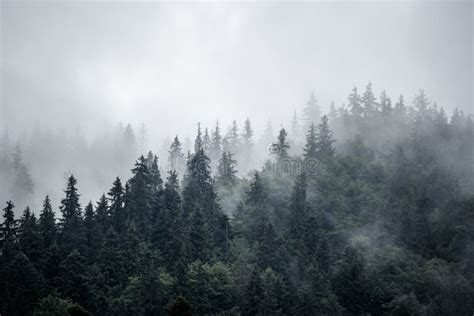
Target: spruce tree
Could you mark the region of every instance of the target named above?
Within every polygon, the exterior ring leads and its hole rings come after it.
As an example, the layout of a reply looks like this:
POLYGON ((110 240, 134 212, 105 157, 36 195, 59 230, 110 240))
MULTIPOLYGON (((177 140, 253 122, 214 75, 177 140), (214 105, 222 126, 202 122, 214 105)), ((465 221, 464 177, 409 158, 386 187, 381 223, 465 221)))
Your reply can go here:
POLYGON ((202 141, 203 148, 205 153, 209 155, 210 146, 211 144, 211 139, 208 130, 208 129, 206 126, 202 141))
POLYGON ((375 115, 377 108, 376 98, 372 90, 372 86, 371 82, 369 82, 366 87, 366 89, 361 99, 363 107, 363 113, 365 118, 366 116, 366 120, 370 125, 372 122, 373 118, 375 115))
POLYGON ((49 196, 46 196, 44 201, 42 210, 40 214, 39 221, 39 226, 40 238, 43 244, 44 249, 48 249, 53 246, 56 242, 57 234, 57 230, 55 217, 55 213, 53 212, 49 196))
POLYGON ((122 185, 121 181, 119 177, 117 177, 114 182, 112 187, 108 194, 110 203, 109 211, 112 225, 117 232, 124 232, 127 220, 127 214, 125 213, 124 206, 125 199, 124 194, 124 189, 122 185))
POLYGON ((242 154, 243 158, 243 161, 245 165, 249 164, 252 158, 254 146, 254 143, 252 138, 254 134, 249 118, 247 118, 244 123, 244 131, 242 135, 243 141, 243 150, 242 154))
POLYGON ((306 135, 306 143, 304 149, 304 153, 303 155, 305 159, 305 161, 307 161, 311 159, 317 159, 317 153, 318 149, 317 144, 317 136, 314 124, 312 123, 310 126, 306 135))
POLYGON ((39 233, 38 224, 35 214, 31 212, 31 211, 28 205, 24 211, 19 221, 19 244, 22 251, 28 258, 33 264, 38 263, 41 255, 41 241, 39 237, 39 233))
POLYGON ((230 153, 223 152, 222 158, 220 159, 218 169, 218 174, 217 179, 218 183, 224 186, 232 186, 236 184, 237 180, 236 175, 237 171, 235 167, 237 163, 232 157, 232 154, 230 153))
POLYGON ((177 172, 181 172, 183 167, 184 161, 184 155, 182 151, 182 145, 178 138, 178 136, 176 135, 170 147, 169 154, 169 167, 171 171, 176 170, 177 172))
POLYGON ((305 127, 310 127, 311 123, 315 123, 319 121, 320 117, 320 110, 317 99, 316 98, 314 94, 314 92, 312 92, 309 99, 306 104, 304 111, 305 123, 306 121, 305 127))
POLYGON ((216 125, 214 131, 212 134, 212 138, 209 153, 209 157, 210 157, 212 161, 217 161, 221 155, 222 149, 222 137, 220 133, 219 123, 217 120, 216 125))
POLYGON ((202 148, 203 150, 203 143, 201 129, 200 123, 198 123, 197 133, 194 144, 194 152, 195 154, 199 152, 202 148))
POLYGON ((333 147, 334 140, 333 139, 333 134, 329 127, 328 119, 326 115, 321 118, 321 122, 318 126, 318 134, 316 140, 317 153, 317 157, 320 161, 324 161, 328 159, 333 157, 335 151, 333 147))
POLYGON ((3 215, 4 221, 1 227, 2 229, 2 234, 1 238, 2 244, 2 248, 6 244, 11 244, 15 241, 17 234, 18 227, 17 226, 17 220, 15 220, 13 210, 15 206, 12 201, 6 201, 7 205, 3 210, 3 215))
POLYGON ((279 133, 276 143, 273 143, 272 148, 273 146, 272 152, 277 158, 278 162, 284 159, 289 157, 288 151, 290 147, 287 141, 287 134, 286 129, 282 128, 279 133))
POLYGON ((62 216, 59 221, 61 246, 64 252, 69 253, 75 249, 82 251, 84 247, 85 237, 81 207, 79 200, 79 195, 76 189, 77 181, 72 174, 68 179, 66 190, 64 191, 66 195, 61 201, 60 209, 62 216))
POLYGON ((231 154, 236 154, 240 152, 241 146, 239 131, 237 124, 238 123, 234 120, 228 136, 229 147, 227 151, 233 153, 231 154))
POLYGON ((363 109, 361 105, 362 101, 362 99, 358 93, 357 89, 358 88, 354 87, 351 94, 348 97, 348 105, 350 109, 351 114, 355 117, 358 118, 362 117, 363 113, 363 109))

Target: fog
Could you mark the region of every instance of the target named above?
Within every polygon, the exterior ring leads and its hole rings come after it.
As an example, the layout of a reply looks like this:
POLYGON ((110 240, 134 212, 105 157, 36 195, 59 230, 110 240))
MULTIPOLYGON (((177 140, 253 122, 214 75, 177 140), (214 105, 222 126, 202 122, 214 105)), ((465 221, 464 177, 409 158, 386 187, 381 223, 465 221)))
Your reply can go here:
MULTIPOLYGON (((394 100, 402 93, 410 101, 420 87, 450 114, 455 107, 472 114, 473 94, 473 6, 469 1, 453 3, 409 2, 372 3, 340 2, 333 4, 322 2, 293 4, 285 3, 206 3, 182 4, 146 2, 142 3, 86 2, 1 2, 1 99, 0 128, 8 132, 11 142, 28 143, 39 131, 65 137, 69 146, 78 150, 74 140, 79 136, 91 144, 99 143, 114 131, 119 123, 133 125, 137 139, 142 123, 146 128, 146 144, 142 143, 136 153, 151 149, 155 152, 165 152, 173 136, 178 134, 182 142, 194 138, 197 122, 212 129, 218 119, 224 134, 233 119, 241 125, 249 116, 258 139, 270 119, 276 132, 280 126, 289 127, 293 111, 300 115, 311 92, 315 93, 323 112, 327 112, 332 100, 338 106, 345 103, 352 87, 364 88, 370 80, 378 93, 384 89, 394 100)), ((79 167, 81 160, 90 161, 107 159, 103 157, 80 157, 80 151, 72 155, 77 161, 59 165, 55 170, 61 177, 45 188, 37 180, 45 172, 39 163, 31 171, 39 196, 59 190, 67 173, 94 174, 99 183, 85 185, 85 199, 94 199, 109 188, 117 168, 102 177, 88 167, 79 167)), ((36 158, 27 154, 25 158, 27 166, 36 158)), ((132 166, 133 158, 127 157, 127 166, 132 166)), ((48 161, 49 152, 42 157, 48 161)))

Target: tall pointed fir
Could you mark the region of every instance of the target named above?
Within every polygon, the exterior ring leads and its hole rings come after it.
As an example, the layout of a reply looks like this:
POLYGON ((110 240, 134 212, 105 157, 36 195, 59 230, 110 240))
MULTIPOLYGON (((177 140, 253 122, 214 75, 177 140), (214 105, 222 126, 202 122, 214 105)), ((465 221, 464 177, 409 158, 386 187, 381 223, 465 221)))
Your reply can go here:
POLYGON ((230 151, 235 154, 236 154, 240 151, 241 143, 239 134, 239 130, 237 124, 238 123, 234 120, 232 124, 230 135, 230 151))
POLYGON ((375 96, 372 90, 372 84, 369 82, 366 87, 366 89, 362 97, 363 111, 363 113, 366 119, 366 123, 368 119, 369 124, 371 124, 374 116, 375 116, 377 109, 376 97, 375 96))
POLYGON ((351 93, 348 97, 348 106, 352 115, 356 120, 356 122, 358 122, 358 118, 362 117, 363 113, 363 109, 361 105, 362 101, 361 97, 358 93, 358 91, 356 87, 354 87, 351 93))
POLYGON ((216 249, 214 255, 222 258, 228 245, 227 233, 228 225, 228 218, 221 210, 217 202, 217 196, 211 176, 210 171, 209 159, 201 148, 198 152, 191 156, 188 162, 188 169, 187 174, 184 180, 183 201, 183 207, 185 219, 187 219, 190 227, 187 242, 188 253, 193 255, 189 258, 193 260, 204 259, 207 253, 203 252, 201 257, 194 257, 198 254, 193 247, 193 241, 188 239, 192 236, 197 236, 196 230, 200 231, 203 229, 201 221, 205 222, 209 228, 209 241, 206 241, 205 249, 216 249))
POLYGON ((148 165, 147 159, 142 156, 136 161, 135 166, 132 170, 132 177, 128 182, 129 186, 129 190, 126 195, 126 211, 130 222, 134 222, 139 233, 143 236, 148 236, 150 226, 149 226, 152 213, 152 209, 154 205, 153 196, 153 188, 152 179, 148 165))
POLYGON ((194 152, 195 154, 199 152, 203 147, 203 145, 201 129, 200 123, 198 123, 197 132, 197 133, 194 144, 194 152))
POLYGON ((17 225, 17 221, 14 216, 14 212, 13 210, 15 206, 12 201, 6 201, 7 205, 3 210, 3 218, 4 220, 1 226, 1 247, 3 247, 7 244, 13 244, 16 238, 18 229, 17 225))
POLYGON ((178 136, 176 135, 170 147, 169 154, 169 168, 172 172, 173 170, 177 171, 180 175, 183 170, 185 160, 184 159, 184 154, 182 151, 182 145, 178 138, 178 136))
POLYGON ((125 199, 124 194, 124 189, 122 185, 121 181, 118 176, 113 183, 112 187, 108 193, 108 197, 110 204, 109 211, 111 219, 111 223, 115 231, 116 231, 122 234, 125 230, 127 219, 127 214, 125 213, 124 206, 125 199))
POLYGON ((209 155, 210 146, 211 144, 211 139, 208 130, 208 129, 206 126, 202 141, 202 145, 204 150, 207 155, 209 155))
POLYGON ((303 155, 306 162, 307 162, 312 159, 317 159, 317 149, 318 151, 317 144, 317 135, 314 124, 313 122, 310 126, 306 135, 306 143, 304 149, 304 153, 303 155))
POLYGON ((231 153, 223 152, 222 157, 219 162, 218 171, 217 182, 221 185, 229 187, 235 185, 237 181, 236 172, 237 174, 236 166, 237 162, 233 158, 231 153))
POLYGON ((318 132, 316 140, 317 154, 317 158, 321 161, 325 161, 333 157, 335 151, 333 147, 334 140, 333 139, 333 134, 329 126, 328 119, 325 114, 321 119, 320 125, 319 123, 318 128, 318 132))
POLYGON ((40 238, 43 244, 44 249, 48 249, 52 247, 56 243, 57 233, 55 215, 55 213, 53 212, 49 196, 46 196, 43 203, 43 207, 40 213, 39 222, 39 226, 40 238))
POLYGON ((280 161, 284 159, 289 157, 288 151, 290 147, 287 141, 287 135, 288 135, 285 129, 283 128, 282 128, 279 133, 277 140, 277 142, 273 144, 273 148, 272 152, 276 155, 278 161, 280 161))
POLYGON ((19 221, 19 244, 22 251, 28 258, 32 263, 39 263, 39 260, 42 253, 41 248, 41 241, 39 237, 39 232, 37 219, 34 213, 30 209, 28 205, 24 211, 19 221))
POLYGON ((317 99, 316 98, 314 94, 314 92, 312 92, 309 99, 306 104, 305 108, 304 109, 305 127, 310 127, 311 123, 315 123, 319 121, 320 117, 320 110, 317 99))
POLYGON ((212 134, 211 145, 210 144, 209 156, 213 164, 217 165, 217 162, 221 155, 222 149, 222 137, 220 133, 219 123, 220 122, 216 121, 216 125, 214 130, 212 134))
POLYGON ((243 143, 242 158, 244 165, 248 165, 252 159, 254 146, 253 138, 254 132, 250 121, 248 117, 244 123, 244 130, 242 134, 243 143))
POLYGON ((28 169, 24 163, 21 148, 19 143, 17 143, 13 156, 12 168, 13 170, 13 178, 12 185, 10 188, 11 192, 10 193, 14 200, 22 203, 26 203, 26 199, 33 194, 34 184, 28 169))
POLYGON ((62 216, 59 221, 60 229, 60 244, 64 253, 69 253, 75 249, 81 252, 84 250, 85 234, 81 206, 79 200, 79 195, 76 189, 77 181, 72 174, 68 179, 66 190, 64 191, 66 195, 61 201, 60 209, 62 216))

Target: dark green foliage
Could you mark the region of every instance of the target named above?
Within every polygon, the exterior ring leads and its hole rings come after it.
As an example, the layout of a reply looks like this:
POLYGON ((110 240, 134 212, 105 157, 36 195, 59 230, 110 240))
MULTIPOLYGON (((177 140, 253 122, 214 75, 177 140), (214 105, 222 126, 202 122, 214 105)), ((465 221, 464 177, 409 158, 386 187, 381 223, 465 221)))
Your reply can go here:
POLYGON ((219 160, 217 181, 220 185, 229 187, 235 185, 237 181, 236 172, 237 174, 236 165, 236 160, 234 160, 231 153, 223 152, 222 158, 219 160))
MULTIPOLYGON (((450 118, 421 91, 408 106, 401 95, 394 107, 389 96, 383 91, 378 101, 369 82, 362 98, 355 87, 349 96, 347 108, 332 106, 329 115, 320 116, 314 94, 308 103, 306 139, 297 133, 299 121, 295 118, 290 153, 286 131, 282 128, 273 150, 277 159, 267 161, 261 170, 252 170, 250 175, 236 173, 237 160, 241 171, 262 145, 252 141, 253 131, 248 118, 240 136, 235 121, 223 141, 218 125, 211 135, 198 129, 194 153, 189 153, 181 188, 176 163, 182 156, 180 143, 176 136, 170 151, 171 170, 166 182, 162 181, 157 157, 152 153, 138 159, 124 188, 118 177, 108 194, 100 196, 96 206, 89 202, 82 211, 76 179, 70 175, 60 207, 60 220, 56 223, 49 196, 45 198, 38 220, 28 207, 19 219, 15 219, 13 202, 9 201, 3 211, 0 241, 0 314, 6 315, 370 315, 471 315, 474 308, 474 174, 473 169, 474 129, 472 117, 456 110, 450 118), (305 168, 293 169, 284 163, 302 163, 305 168)), ((124 132, 125 143, 133 146, 134 136, 130 126, 124 132)), ((266 151, 272 137, 269 129, 262 139, 266 151)), ((22 164, 18 153, 17 164, 22 164)))
POLYGON ((52 209, 50 199, 47 195, 43 203, 43 208, 40 214, 39 220, 39 224, 40 240, 42 241, 44 249, 48 249, 53 246, 56 241, 57 235, 57 229, 56 224, 55 215, 52 209))

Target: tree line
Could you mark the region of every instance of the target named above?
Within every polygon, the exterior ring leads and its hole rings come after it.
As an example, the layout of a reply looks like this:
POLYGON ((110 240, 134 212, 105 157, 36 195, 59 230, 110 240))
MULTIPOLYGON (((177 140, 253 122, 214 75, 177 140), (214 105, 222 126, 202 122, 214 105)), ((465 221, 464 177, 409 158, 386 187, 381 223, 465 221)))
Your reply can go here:
POLYGON ((450 118, 421 91, 408 106, 401 96, 394 106, 384 91, 377 100, 369 83, 362 97, 354 87, 346 103, 321 117, 317 99, 311 95, 302 121, 295 114, 289 132, 283 127, 269 145, 269 158, 259 170, 238 170, 254 154, 250 120, 246 121, 243 134, 239 134, 236 122, 225 137, 221 137, 218 124, 212 133, 198 125, 193 151, 185 153, 177 135, 172 142, 168 159, 172 166, 166 174, 159 168, 158 157, 151 152, 138 158, 127 181, 116 178, 110 190, 95 203, 82 204, 75 176, 69 175, 57 216, 47 195, 37 216, 28 206, 18 220, 14 215, 14 202, 8 201, 3 210, 0 244, 0 312, 5 315, 364 315, 470 315, 474 309, 474 197, 473 193, 474 133, 472 117, 456 109, 450 118), (180 174, 176 169, 182 161, 187 168, 180 174))

